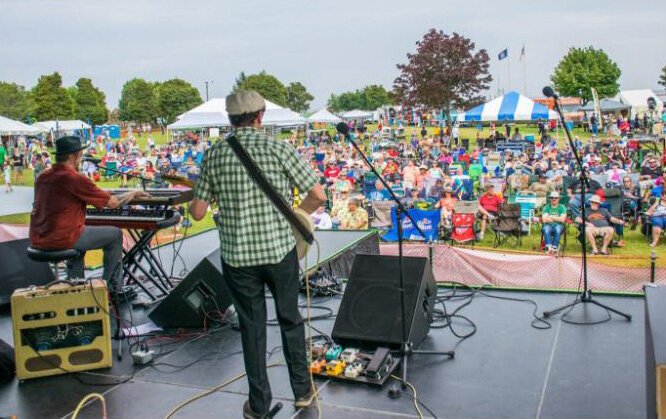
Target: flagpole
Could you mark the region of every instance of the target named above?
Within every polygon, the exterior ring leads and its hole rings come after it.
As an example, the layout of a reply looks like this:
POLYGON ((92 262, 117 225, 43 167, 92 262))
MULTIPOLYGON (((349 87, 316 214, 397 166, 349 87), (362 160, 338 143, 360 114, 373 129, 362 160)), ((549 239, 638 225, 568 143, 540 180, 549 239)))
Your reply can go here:
POLYGON ((507 62, 508 82, 507 80, 508 86, 508 91, 511 91, 511 85, 510 68, 510 57, 507 56, 507 62))
POLYGON ((524 87, 524 93, 527 97, 527 89, 526 84, 527 86, 526 66, 526 57, 524 43, 522 48, 521 55, 523 63, 524 87))

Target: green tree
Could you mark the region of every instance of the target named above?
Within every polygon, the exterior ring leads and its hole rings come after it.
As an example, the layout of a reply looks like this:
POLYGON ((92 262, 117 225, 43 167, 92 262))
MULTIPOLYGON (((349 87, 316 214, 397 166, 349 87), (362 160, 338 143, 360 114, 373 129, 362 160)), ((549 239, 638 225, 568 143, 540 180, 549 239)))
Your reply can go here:
POLYGON ((180 79, 171 79, 160 84, 156 87, 157 105, 158 116, 161 123, 165 125, 174 122, 177 116, 185 112, 202 103, 202 99, 198 90, 189 83, 180 79))
POLYGON ((551 78, 556 90, 563 96, 579 96, 586 102, 592 99, 591 88, 595 88, 601 98, 613 96, 619 92, 619 85, 618 81, 621 74, 621 70, 616 63, 612 61, 602 49, 596 49, 591 46, 586 48, 578 48, 572 47, 555 68, 551 78))
POLYGON ((356 109, 361 109, 364 105, 364 100, 363 96, 359 90, 354 91, 344 92, 337 95, 332 94, 328 102, 328 107, 335 112, 338 112, 356 109))
POLYGON ((291 82, 286 88, 287 103, 287 107, 296 112, 302 113, 308 110, 310 106, 310 103, 314 98, 307 90, 303 84, 299 82, 291 82))
POLYGON ((662 71, 658 83, 664 87, 666 87, 666 66, 664 66, 661 71, 662 71))
POLYGON ((234 92, 239 89, 241 88, 241 87, 245 82, 247 78, 245 72, 243 71, 242 70, 236 78, 234 86, 232 90, 234 92))
POLYGON ((62 77, 57 71, 52 74, 40 76, 37 84, 32 90, 32 95, 35 105, 35 118, 39 121, 60 119, 65 120, 74 118, 74 102, 67 90, 62 85, 62 77))
POLYGON ((332 94, 328 102, 328 107, 337 112, 356 109, 369 110, 375 110, 380 107, 391 103, 388 91, 382 85, 369 85, 360 90, 345 92, 338 95, 332 94))
POLYGON ((155 84, 148 82, 141 78, 135 78, 126 82, 122 89, 118 107, 120 120, 125 121, 132 121, 140 123, 149 122, 154 122, 157 116, 157 104, 155 90, 155 84))
POLYGON ((30 96, 23 86, 18 85, 14 83, 0 82, 0 115, 4 116, 11 119, 25 121, 32 113, 33 104, 30 96))
POLYGON ((93 124, 97 125, 106 123, 108 119, 108 110, 106 107, 105 94, 93 85, 91 79, 87 78, 80 78, 72 90, 68 89, 75 102, 75 117, 86 122, 90 120, 93 124))
POLYGON ((364 107, 361 109, 370 110, 375 110, 380 107, 386 105, 391 104, 389 93, 383 86, 379 85, 370 85, 363 88, 362 92, 364 100, 364 107))
POLYGON ((237 84, 234 88, 234 91, 240 89, 257 91, 260 94, 266 99, 281 106, 288 106, 287 99, 287 89, 282 82, 274 76, 263 71, 259 73, 246 76, 242 72, 237 80, 237 84))

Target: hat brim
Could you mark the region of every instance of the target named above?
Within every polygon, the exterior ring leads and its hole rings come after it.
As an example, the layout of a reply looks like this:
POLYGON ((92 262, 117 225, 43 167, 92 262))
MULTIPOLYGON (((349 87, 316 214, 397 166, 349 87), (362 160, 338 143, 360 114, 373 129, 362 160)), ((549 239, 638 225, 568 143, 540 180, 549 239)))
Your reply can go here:
POLYGON ((59 151, 61 152, 55 151, 55 155, 62 155, 71 154, 77 152, 86 148, 87 146, 83 144, 82 143, 79 147, 79 148, 74 149, 65 151, 59 151))

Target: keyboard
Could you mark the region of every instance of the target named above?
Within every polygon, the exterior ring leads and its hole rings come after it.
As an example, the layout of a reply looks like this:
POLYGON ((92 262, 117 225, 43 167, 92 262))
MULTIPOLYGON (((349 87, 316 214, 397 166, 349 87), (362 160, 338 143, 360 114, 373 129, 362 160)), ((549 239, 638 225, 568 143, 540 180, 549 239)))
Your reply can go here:
POLYGON ((174 226, 180 221, 181 217, 179 212, 168 209, 164 210, 123 208, 109 209, 107 208, 100 210, 93 208, 86 208, 86 225, 99 226, 114 226, 127 229, 148 230, 157 230, 174 226))
MULTIPOLYGON (((138 199, 129 203, 132 205, 163 205, 170 206, 177 205, 191 201, 193 198, 193 190, 190 188, 148 188, 144 190, 152 196, 150 198, 138 199)), ((126 193, 133 189, 123 188, 125 189, 106 189, 106 191, 116 196, 126 193)))

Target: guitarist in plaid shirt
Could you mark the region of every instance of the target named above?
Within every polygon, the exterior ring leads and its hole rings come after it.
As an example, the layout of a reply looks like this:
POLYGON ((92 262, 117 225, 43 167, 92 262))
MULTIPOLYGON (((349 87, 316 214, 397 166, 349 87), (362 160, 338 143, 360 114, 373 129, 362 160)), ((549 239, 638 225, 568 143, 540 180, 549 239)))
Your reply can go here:
MULTIPOLYGON (((284 356, 288 367, 291 385, 297 408, 310 406, 314 400, 314 391, 311 387, 306 356, 304 325, 298 308, 299 270, 295 241, 290 225, 254 182, 227 142, 219 141, 205 153, 190 212, 196 221, 205 217, 210 202, 216 201, 219 206, 218 227, 224 279, 229 289, 239 316, 245 366, 250 390, 249 397, 243 408, 244 418, 260 418, 269 411, 272 398, 266 368, 266 323, 267 319, 264 289, 267 284, 273 296, 281 331, 284 356)), ((301 159, 294 148, 287 143, 269 138, 261 129, 265 105, 264 99, 255 91, 238 91, 226 97, 226 107, 233 130, 240 143, 257 164, 273 188, 291 203, 293 186, 308 193, 297 210, 311 214, 327 199, 317 176, 308 163, 301 159)))

